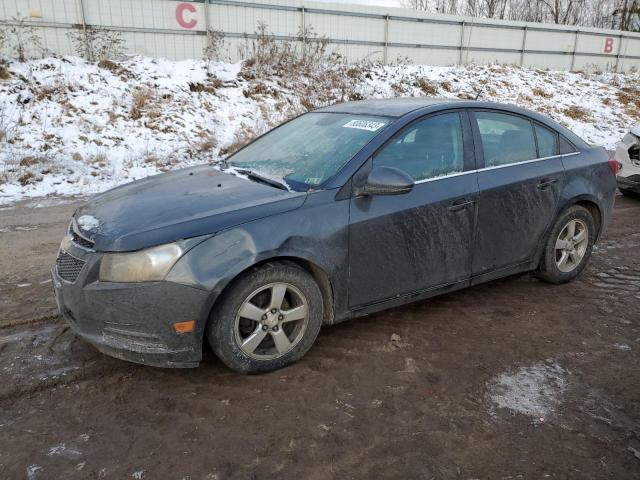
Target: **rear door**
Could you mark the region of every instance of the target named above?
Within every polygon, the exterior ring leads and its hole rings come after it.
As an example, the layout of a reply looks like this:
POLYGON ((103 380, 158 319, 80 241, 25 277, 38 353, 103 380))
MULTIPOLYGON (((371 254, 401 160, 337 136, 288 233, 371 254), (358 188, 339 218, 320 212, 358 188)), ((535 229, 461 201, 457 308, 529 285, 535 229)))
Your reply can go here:
POLYGON ((466 112, 455 111, 436 114, 415 121, 400 131, 375 154, 371 161, 374 166, 392 166, 403 170, 413 177, 416 183, 412 191, 406 194, 393 196, 359 196, 351 199, 349 233, 349 258, 350 276, 349 303, 352 308, 469 279, 471 270, 472 241, 478 188, 473 160, 473 145, 469 120, 466 112))
POLYGON ((479 275, 524 263, 531 258, 555 216, 564 175, 562 160, 558 152, 558 136, 556 132, 526 117, 500 111, 477 110, 472 113, 472 123, 477 156, 481 163, 478 175, 479 189, 478 216, 472 274, 479 275))

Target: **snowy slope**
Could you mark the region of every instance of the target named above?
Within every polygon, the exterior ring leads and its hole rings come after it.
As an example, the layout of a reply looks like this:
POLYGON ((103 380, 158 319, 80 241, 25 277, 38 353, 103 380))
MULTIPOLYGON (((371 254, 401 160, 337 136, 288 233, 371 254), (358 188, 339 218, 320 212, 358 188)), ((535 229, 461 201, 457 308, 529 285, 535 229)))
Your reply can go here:
POLYGON ((545 113, 569 127, 589 142, 612 148, 630 126, 640 119, 638 92, 639 75, 602 74, 598 75, 532 70, 506 66, 446 67, 413 66, 363 67, 334 66, 307 76, 259 76, 240 64, 215 63, 207 65, 204 61, 171 61, 138 57, 102 68, 73 57, 36 60, 9 64, 10 78, 0 81, 0 204, 31 197, 50 195, 84 195, 99 192, 122 183, 170 169, 218 159, 234 146, 307 109, 335 102, 358 98, 429 95, 483 99, 513 103, 545 113))

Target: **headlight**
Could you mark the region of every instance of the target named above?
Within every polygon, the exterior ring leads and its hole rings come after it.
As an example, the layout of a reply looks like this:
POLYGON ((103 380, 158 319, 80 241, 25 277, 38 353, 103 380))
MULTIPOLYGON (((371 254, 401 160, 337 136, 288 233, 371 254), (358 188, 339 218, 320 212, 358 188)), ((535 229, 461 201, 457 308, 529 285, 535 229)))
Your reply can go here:
POLYGON ((137 282, 160 281, 164 279, 166 275, 183 253, 182 249, 176 244, 167 244, 132 253, 116 253, 104 254, 101 262, 99 276, 100 281, 109 282, 137 282))

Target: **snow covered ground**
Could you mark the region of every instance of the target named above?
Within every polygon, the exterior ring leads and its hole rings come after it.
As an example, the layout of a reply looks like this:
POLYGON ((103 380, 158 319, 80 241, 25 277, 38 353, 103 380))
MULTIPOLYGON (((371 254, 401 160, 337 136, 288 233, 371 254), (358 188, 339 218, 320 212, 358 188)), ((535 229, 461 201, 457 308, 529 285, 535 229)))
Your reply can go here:
POLYGON ((541 71, 501 65, 461 67, 399 66, 340 66, 318 67, 313 75, 259 75, 246 64, 210 63, 198 60, 178 62, 138 57, 117 63, 108 62, 100 67, 71 56, 9 63, 9 79, 0 80, 0 205, 27 198, 54 195, 84 195, 99 192, 120 184, 170 169, 217 160, 243 142, 292 116, 322 105, 361 98, 423 95, 482 99, 513 103, 545 113, 567 126, 588 141, 611 149, 632 124, 640 120, 640 75, 570 73, 541 71))

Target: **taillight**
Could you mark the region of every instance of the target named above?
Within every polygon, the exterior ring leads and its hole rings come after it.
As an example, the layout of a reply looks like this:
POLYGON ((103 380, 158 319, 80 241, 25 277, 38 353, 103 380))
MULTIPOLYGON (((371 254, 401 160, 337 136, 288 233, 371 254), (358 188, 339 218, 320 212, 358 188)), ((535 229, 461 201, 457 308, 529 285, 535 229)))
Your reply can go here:
POLYGON ((611 157, 608 161, 609 166, 614 176, 619 172, 621 164, 616 160, 612 158, 611 157))

